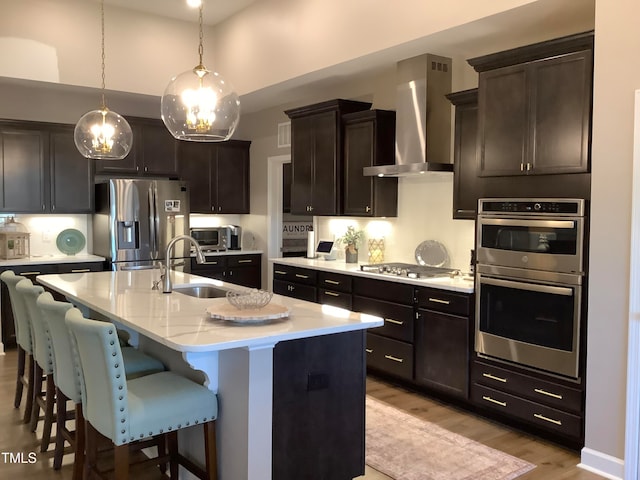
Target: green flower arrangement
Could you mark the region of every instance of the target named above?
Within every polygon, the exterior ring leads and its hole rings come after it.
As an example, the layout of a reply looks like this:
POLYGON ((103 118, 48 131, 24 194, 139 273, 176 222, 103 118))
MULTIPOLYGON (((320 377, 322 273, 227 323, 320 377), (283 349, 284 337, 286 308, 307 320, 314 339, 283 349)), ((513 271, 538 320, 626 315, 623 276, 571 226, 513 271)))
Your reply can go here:
POLYGON ((345 245, 346 251, 350 253, 357 253, 358 247, 362 242, 364 237, 364 232, 361 230, 356 231, 354 226, 348 226, 345 234, 337 239, 338 242, 345 245))

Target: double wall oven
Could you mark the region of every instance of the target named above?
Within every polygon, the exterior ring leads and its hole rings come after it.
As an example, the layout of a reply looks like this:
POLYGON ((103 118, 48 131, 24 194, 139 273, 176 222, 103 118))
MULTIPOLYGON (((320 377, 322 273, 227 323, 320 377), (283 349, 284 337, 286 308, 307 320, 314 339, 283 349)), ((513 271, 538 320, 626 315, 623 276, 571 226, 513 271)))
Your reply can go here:
POLYGON ((476 350, 479 355, 515 363, 575 379, 579 379, 580 363, 581 326, 583 318, 585 203, 583 199, 480 199, 477 222, 476 255, 476 350))

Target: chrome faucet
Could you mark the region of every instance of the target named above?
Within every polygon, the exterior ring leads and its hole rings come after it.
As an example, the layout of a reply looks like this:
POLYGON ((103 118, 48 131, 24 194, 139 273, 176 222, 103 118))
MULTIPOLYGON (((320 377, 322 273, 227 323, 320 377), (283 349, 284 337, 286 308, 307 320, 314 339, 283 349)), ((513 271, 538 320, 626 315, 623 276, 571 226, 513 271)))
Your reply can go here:
POLYGON ((197 264, 205 263, 206 261, 203 251, 197 241, 192 237, 188 235, 179 235, 172 239, 167 246, 165 257, 165 262, 163 284, 163 293, 172 293, 172 285, 170 273, 170 251, 177 241, 182 240, 189 241, 195 248, 197 264))

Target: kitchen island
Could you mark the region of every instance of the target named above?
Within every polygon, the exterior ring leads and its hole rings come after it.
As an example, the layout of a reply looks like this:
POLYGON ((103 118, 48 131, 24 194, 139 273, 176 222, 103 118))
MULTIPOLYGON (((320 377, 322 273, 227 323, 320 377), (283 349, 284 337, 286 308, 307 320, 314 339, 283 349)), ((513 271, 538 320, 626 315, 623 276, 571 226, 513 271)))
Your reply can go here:
MULTIPOLYGON (((278 425, 273 424, 274 394, 274 347, 278 344, 298 346, 297 342, 334 335, 338 338, 360 333, 361 338, 365 329, 383 325, 383 319, 276 295, 271 302, 290 309, 290 317, 264 324, 238 326, 210 318, 206 311, 226 304, 226 298, 198 298, 175 292, 167 295, 151 287, 159 278, 158 270, 103 272, 37 276, 38 282, 64 295, 87 315, 111 320, 132 332, 132 340, 139 348, 160 358, 168 367, 204 384, 219 396, 220 414, 217 424, 219 469, 221 480, 263 480, 272 478, 272 432, 278 431, 278 425)), ((244 290, 238 286, 179 272, 171 272, 175 289, 191 284, 207 284, 229 289, 244 290)), ((181 437, 181 449, 188 453, 201 452, 200 435, 190 435, 188 430, 181 437)), ((304 392, 322 389, 331 378, 323 373, 316 375, 311 372, 304 392)), ((283 356, 289 366, 304 363, 306 352, 293 348, 283 356)), ((364 404, 364 390, 360 389, 357 398, 335 399, 339 402, 364 404)), ((364 351, 357 353, 351 362, 360 363, 364 383, 364 351)), ((317 465, 309 464, 310 473, 299 478, 311 478, 317 465)), ((305 446, 297 444, 296 449, 303 457, 305 446)), ((364 442, 364 425, 362 421, 362 442, 364 442)), ((353 446, 363 451, 363 444, 353 446)), ((353 391, 346 389, 344 395, 353 391)))

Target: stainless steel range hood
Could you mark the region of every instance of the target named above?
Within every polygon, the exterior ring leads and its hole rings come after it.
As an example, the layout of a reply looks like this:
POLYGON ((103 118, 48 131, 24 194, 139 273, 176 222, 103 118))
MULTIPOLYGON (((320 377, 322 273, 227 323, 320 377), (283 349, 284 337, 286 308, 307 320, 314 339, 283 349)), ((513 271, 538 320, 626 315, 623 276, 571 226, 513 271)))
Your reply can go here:
POLYGON ((454 172, 450 157, 451 123, 451 104, 444 95, 451 93, 452 85, 452 62, 450 58, 428 54, 397 62, 396 128, 396 159, 394 165, 365 167, 362 172, 366 176, 390 176, 394 177, 423 174, 429 172, 454 172))

